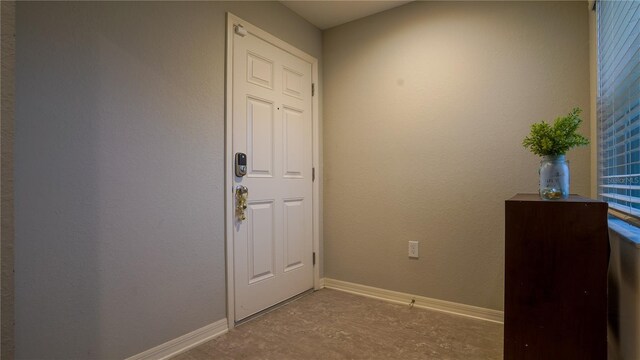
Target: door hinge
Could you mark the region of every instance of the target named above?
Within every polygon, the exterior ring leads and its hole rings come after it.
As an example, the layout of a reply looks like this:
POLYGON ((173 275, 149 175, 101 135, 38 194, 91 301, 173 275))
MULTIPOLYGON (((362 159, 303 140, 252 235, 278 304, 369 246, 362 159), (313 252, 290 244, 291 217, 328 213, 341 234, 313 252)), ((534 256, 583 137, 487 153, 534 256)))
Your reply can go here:
POLYGON ((313 167, 312 170, 312 182, 315 181, 315 167, 313 167))
POLYGON ((317 253, 313 252, 312 261, 312 262, 315 267, 316 261, 316 254, 317 253))
POLYGON ((312 96, 316 95, 315 94, 315 83, 313 83, 311 84, 311 88, 312 96))

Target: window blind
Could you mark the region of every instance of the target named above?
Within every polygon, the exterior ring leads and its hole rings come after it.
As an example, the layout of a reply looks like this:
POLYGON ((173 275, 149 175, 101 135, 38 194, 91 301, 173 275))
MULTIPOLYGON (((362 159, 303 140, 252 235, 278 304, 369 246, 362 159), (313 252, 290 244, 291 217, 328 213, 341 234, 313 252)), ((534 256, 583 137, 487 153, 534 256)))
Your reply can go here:
POLYGON ((599 156, 598 166, 599 182, 599 197, 609 203, 610 208, 640 219, 640 1, 621 1, 601 0, 596 3, 598 70, 598 93, 597 105, 599 156))

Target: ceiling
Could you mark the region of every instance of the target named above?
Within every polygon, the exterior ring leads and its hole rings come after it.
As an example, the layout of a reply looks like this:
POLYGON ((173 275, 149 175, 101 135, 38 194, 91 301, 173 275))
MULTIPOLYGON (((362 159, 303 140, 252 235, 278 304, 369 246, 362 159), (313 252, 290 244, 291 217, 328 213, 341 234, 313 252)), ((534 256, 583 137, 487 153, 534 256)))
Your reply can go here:
POLYGON ((297 0, 299 1, 282 1, 280 2, 317 27, 323 30, 374 14, 380 12, 411 2, 406 0, 384 1, 369 1, 365 0, 345 1, 334 1, 330 0, 316 1, 297 0))

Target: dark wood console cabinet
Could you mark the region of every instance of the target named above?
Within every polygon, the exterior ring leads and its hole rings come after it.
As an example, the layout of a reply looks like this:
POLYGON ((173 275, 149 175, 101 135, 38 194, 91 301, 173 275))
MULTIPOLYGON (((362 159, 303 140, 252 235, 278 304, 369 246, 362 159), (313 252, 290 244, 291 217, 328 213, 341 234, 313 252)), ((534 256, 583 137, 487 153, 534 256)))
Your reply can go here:
POLYGON ((607 360, 607 277, 609 254, 607 215, 608 204, 603 202, 572 195, 565 201, 542 201, 537 194, 519 194, 506 201, 505 277, 504 332, 504 359, 511 360, 573 360, 607 360))

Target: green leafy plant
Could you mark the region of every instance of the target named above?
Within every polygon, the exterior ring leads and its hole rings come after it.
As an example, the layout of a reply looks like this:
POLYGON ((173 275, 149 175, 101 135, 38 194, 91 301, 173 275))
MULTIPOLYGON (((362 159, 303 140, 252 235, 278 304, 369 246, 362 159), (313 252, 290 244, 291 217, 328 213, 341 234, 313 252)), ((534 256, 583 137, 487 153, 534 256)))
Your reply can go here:
POLYGON ((589 140, 576 132, 583 120, 580 118, 581 108, 575 108, 566 116, 556 118, 552 125, 544 121, 532 124, 530 134, 523 141, 522 145, 533 153, 540 156, 550 156, 564 155, 569 150, 577 146, 589 145, 589 140))

